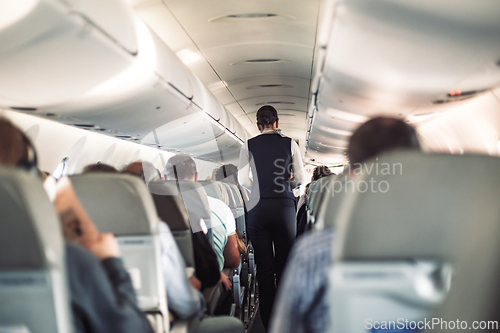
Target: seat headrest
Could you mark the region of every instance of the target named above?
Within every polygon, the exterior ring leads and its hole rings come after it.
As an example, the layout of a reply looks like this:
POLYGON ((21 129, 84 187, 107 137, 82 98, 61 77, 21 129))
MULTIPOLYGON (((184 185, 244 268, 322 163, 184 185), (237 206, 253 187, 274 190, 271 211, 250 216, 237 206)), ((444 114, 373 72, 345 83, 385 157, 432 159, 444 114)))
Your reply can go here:
POLYGON ((61 268, 64 248, 60 223, 56 213, 44 190, 40 179, 23 171, 10 168, 0 167, 0 270, 16 270, 43 269, 55 264, 61 268))
POLYGON ((96 173, 71 176, 71 180, 76 194, 90 217, 100 232, 110 232, 116 235, 144 235, 156 233, 158 228, 158 215, 152 197, 143 181, 137 177, 124 174, 96 173))
POLYGON ((234 193, 233 193, 232 189, 229 184, 223 182, 219 182, 226 190, 228 200, 227 200, 226 204, 232 209, 236 209, 236 201, 234 197, 234 193))
POLYGON ((387 154, 366 163, 363 167, 363 175, 358 175, 352 182, 349 178, 344 185, 347 190, 337 215, 335 252, 338 258, 349 259, 438 259, 453 260, 457 236, 466 227, 477 223, 496 222, 500 221, 500 206, 497 201, 500 196, 500 158, 487 156, 434 154, 430 155, 412 151, 400 151, 387 154))
POLYGON ((199 181, 199 182, 204 188, 208 196, 221 200, 223 200, 221 188, 215 181, 199 181))
POLYGON ((160 195, 179 195, 181 196, 188 214, 191 227, 193 232, 198 232, 202 230, 200 224, 200 219, 204 220, 208 223, 211 217, 211 213, 207 198, 207 194, 202 184, 190 181, 180 181, 169 180, 163 181, 149 183, 149 189, 153 194, 160 195))

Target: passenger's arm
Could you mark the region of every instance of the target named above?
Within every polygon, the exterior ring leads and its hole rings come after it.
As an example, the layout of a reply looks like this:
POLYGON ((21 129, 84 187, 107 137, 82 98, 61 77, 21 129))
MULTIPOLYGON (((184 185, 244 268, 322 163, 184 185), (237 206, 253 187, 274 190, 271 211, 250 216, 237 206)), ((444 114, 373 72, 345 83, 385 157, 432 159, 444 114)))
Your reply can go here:
POLYGON ((246 141, 245 143, 241 148, 240 152, 238 177, 239 184, 245 187, 246 189, 251 190, 252 186, 252 181, 249 176, 250 174, 250 160, 248 147, 248 143, 246 141))
POLYGON ((240 253, 238 247, 237 238, 236 234, 232 234, 234 235, 228 236, 228 237, 226 245, 223 252, 224 256, 224 267, 229 268, 234 268, 239 266, 240 262, 240 253))
POLYGON ((225 205, 225 213, 223 216, 223 220, 224 226, 226 230, 227 236, 227 242, 225 246, 223 254, 224 256, 224 267, 230 268, 234 268, 239 266, 240 262, 240 254, 238 246, 238 241, 236 233, 236 223, 233 215, 229 207, 225 205))
POLYGON ((165 223, 161 222, 160 227, 161 257, 163 272, 167 294, 167 299, 170 310, 181 319, 186 319, 194 317, 200 317, 204 314, 205 308, 205 303, 202 294, 193 288, 185 272, 185 263, 176 244, 170 229, 165 223))
POLYGON ((292 163, 293 175, 293 179, 291 179, 290 183, 293 188, 302 184, 306 182, 307 177, 305 171, 301 155, 300 149, 296 142, 292 138, 291 143, 292 163))

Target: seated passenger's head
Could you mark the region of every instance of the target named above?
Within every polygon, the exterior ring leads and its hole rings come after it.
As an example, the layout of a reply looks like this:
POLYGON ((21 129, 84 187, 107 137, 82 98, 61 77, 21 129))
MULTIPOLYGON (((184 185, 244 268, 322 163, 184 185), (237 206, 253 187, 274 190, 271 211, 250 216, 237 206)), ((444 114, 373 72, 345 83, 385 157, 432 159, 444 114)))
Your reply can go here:
POLYGON ((347 153, 351 167, 355 169, 359 167, 364 162, 375 157, 381 153, 387 151, 399 149, 420 149, 420 145, 418 139, 415 129, 402 120, 389 117, 378 117, 370 120, 363 124, 354 132, 349 141, 349 145, 347 153))
POLYGON ((124 173, 139 177, 145 182, 148 183, 152 181, 157 181, 161 179, 161 175, 158 169, 151 163, 147 161, 137 161, 130 164, 123 168, 122 173, 124 173))
POLYGON ((217 181, 221 181, 236 185, 238 185, 238 181, 237 176, 238 172, 238 168, 232 164, 228 164, 222 166, 216 170, 215 175, 215 180, 217 181))
POLYGON ((180 180, 197 181, 198 175, 195 162, 189 155, 182 154, 178 154, 171 157, 167 162, 165 172, 168 180, 180 180))
POLYGON ((94 163, 96 164, 91 164, 86 166, 83 170, 82 172, 83 174, 94 173, 117 173, 118 171, 116 168, 110 165, 103 163, 94 163))
POLYGON ((322 166, 316 166, 313 172, 312 179, 312 181, 315 181, 319 179, 333 174, 333 173, 329 168, 329 167, 325 165, 320 165, 322 166))
POLYGON ((36 153, 32 143, 26 135, 10 121, 4 118, 0 118, 0 165, 6 166, 19 167, 23 168, 29 171, 33 170, 37 170, 36 153))
POLYGON ((273 107, 269 105, 265 105, 260 108, 257 112, 256 116, 257 120, 257 124, 258 128, 261 132, 265 129, 277 129, 279 124, 279 120, 276 109, 273 107))

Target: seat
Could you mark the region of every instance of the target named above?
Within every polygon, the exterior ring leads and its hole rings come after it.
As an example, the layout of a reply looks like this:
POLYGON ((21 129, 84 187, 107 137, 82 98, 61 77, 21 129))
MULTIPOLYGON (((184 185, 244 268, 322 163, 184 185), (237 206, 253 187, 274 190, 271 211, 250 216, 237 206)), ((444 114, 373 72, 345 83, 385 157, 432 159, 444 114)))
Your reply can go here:
POLYGON ((99 231, 113 233, 117 238, 125 265, 130 274, 135 289, 137 294, 139 307, 151 317, 155 318, 154 322, 156 332, 169 331, 168 311, 161 259, 161 250, 158 231, 159 219, 152 197, 143 181, 136 177, 122 174, 94 174, 76 175, 71 177, 74 189, 83 206, 99 231))
POLYGON ((73 332, 66 280, 64 243, 59 220, 45 192, 39 179, 25 172, 8 168, 0 168, 0 284, 0 332, 62 333, 73 332))
POLYGON ((487 221, 491 224, 498 223, 500 216, 500 207, 496 201, 500 194, 500 159, 487 156, 427 155, 416 152, 394 152, 379 157, 376 163, 387 171, 361 175, 346 181, 345 186, 353 186, 344 195, 340 209, 331 217, 335 222, 334 263, 329 271, 332 332, 357 332, 366 330, 366 317, 376 321, 395 321, 399 318, 418 320, 428 317, 445 298, 450 287, 452 265, 460 261, 456 249, 460 244, 460 236, 481 226, 487 221))
POLYGON ((189 217, 181 195, 175 182, 165 181, 160 182, 150 182, 148 185, 149 190, 152 195, 158 214, 161 220, 167 223, 171 230, 185 262, 187 267, 195 268, 194 260, 193 245, 189 217))
POLYGON ((344 196, 346 192, 345 184, 349 177, 345 175, 331 176, 326 177, 332 177, 325 190, 327 194, 323 195, 319 204, 315 211, 314 218, 315 222, 312 227, 315 230, 324 230, 322 229, 333 227, 334 223, 334 219, 330 217, 337 215, 335 214, 340 208, 344 196))
POLYGON ((308 224, 313 225, 316 223, 316 218, 318 209, 323 201, 323 199, 329 192, 329 188, 330 182, 335 180, 337 176, 335 174, 330 176, 324 177, 319 179, 312 184, 309 186, 308 196, 310 192, 310 195, 307 204, 308 220, 308 224))
POLYGON ((243 237, 246 245, 248 243, 246 227, 245 212, 244 204, 243 199, 239 190, 237 186, 233 184, 225 184, 229 187, 232 192, 235 203, 235 209, 236 213, 235 217, 237 228, 240 233, 243 237))

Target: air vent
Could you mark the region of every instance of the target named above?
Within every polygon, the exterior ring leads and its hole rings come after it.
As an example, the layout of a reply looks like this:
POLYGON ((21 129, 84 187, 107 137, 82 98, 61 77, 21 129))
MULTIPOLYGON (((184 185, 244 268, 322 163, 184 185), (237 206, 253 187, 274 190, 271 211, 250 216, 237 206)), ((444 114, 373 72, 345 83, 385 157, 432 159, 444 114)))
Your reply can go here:
POLYGON ((116 135, 117 138, 128 139, 132 137, 129 135, 116 135))
POLYGON ((13 110, 23 111, 27 111, 32 112, 37 110, 37 108, 27 107, 9 107, 13 110))
POLYGON ((291 62, 286 60, 274 58, 262 58, 260 59, 250 59, 234 63, 231 63, 232 67, 234 65, 240 65, 259 64, 272 64, 285 63, 289 63, 291 62))
POLYGON ((293 20, 297 19, 294 16, 277 14, 275 13, 242 13, 240 14, 233 14, 222 16, 215 17, 208 20, 209 23, 222 22, 231 22, 245 20, 257 20, 280 19, 289 19, 293 20))
POLYGON ((94 128, 95 126, 96 125, 88 124, 74 124, 74 126, 75 126, 83 128, 94 128))
POLYGON ((294 102, 284 101, 271 101, 269 102, 264 102, 256 104, 254 105, 257 106, 261 106, 271 104, 276 104, 287 105, 291 105, 295 104, 294 102))
POLYGON ((261 85, 256 85, 248 87, 245 89, 250 90, 264 88, 293 88, 295 87, 291 85, 275 84, 265 84, 261 85))

